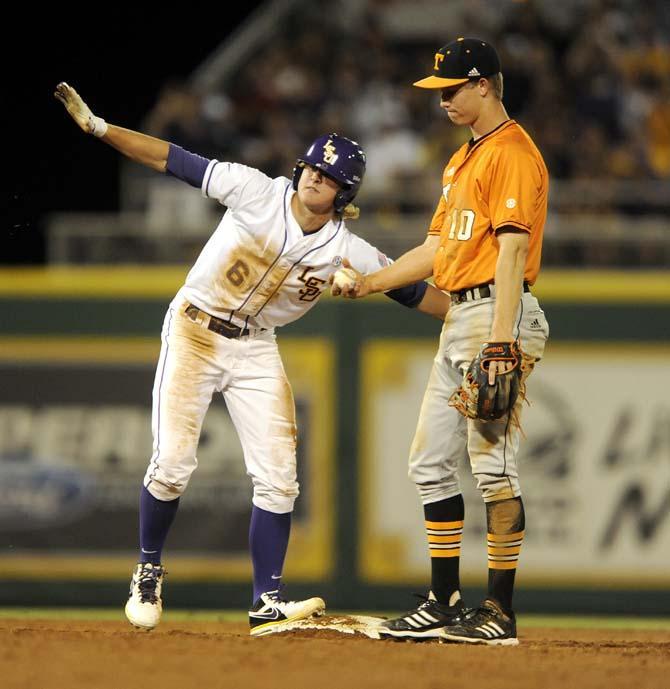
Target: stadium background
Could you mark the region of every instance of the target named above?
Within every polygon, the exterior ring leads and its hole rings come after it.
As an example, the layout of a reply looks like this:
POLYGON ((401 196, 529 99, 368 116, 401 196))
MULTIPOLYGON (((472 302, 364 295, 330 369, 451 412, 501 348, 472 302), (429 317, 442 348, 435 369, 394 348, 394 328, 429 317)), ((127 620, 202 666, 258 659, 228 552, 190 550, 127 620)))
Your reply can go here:
MULTIPOLYGON (((45 66, 33 80, 17 69, 9 117, 0 281, 0 605, 120 606, 135 555, 137 487, 150 451, 150 392, 163 311, 212 228, 219 210, 192 191, 121 162, 116 153, 81 135, 50 95, 59 79, 72 82, 97 112, 109 121, 162 136, 202 154, 245 162, 274 175, 290 173, 295 157, 315 134, 334 129, 358 139, 369 153, 368 173, 360 198, 362 217, 353 228, 393 256, 421 240, 439 190, 441 164, 465 136, 437 117, 437 104, 408 85, 429 67, 434 49, 455 35, 480 35, 501 47, 508 110, 536 137, 553 176, 543 273, 536 288, 553 330, 547 356, 532 383, 522 470, 530 524, 518 577, 517 608, 522 612, 670 614, 667 554, 670 548, 670 407, 665 390, 670 379, 670 226, 669 21, 666 3, 571 1, 556 7, 551 2, 333 2, 322 9, 298 0, 277 0, 217 22, 195 16, 155 18, 32 34, 45 66)), ((391 609, 426 583, 427 569, 419 506, 406 477, 406 456, 439 326, 380 298, 358 305, 326 299, 310 316, 280 332, 280 343, 298 403, 302 486, 285 576, 294 595, 318 590, 334 608, 391 609)), ((248 601, 247 525, 250 495, 234 430, 220 401, 210 411, 199 454, 200 466, 184 500, 166 550, 171 608, 246 608, 248 601)), ((484 586, 483 513, 466 479, 468 526, 463 567, 468 599, 484 586)))

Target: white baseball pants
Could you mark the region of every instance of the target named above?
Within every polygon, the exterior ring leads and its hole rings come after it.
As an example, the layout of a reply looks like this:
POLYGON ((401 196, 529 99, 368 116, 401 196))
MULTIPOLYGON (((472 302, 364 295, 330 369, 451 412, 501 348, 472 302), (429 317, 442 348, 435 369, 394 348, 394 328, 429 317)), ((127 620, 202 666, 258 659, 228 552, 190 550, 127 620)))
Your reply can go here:
MULTIPOLYGON (((461 384, 464 373, 484 342, 488 341, 493 318, 495 299, 491 297, 452 305, 447 315, 422 405, 415 435, 410 451, 409 476, 417 485, 423 504, 435 502, 455 496, 461 492, 457 472, 458 463, 467 451, 472 472, 486 503, 521 496, 516 460, 521 433, 520 428, 510 421, 509 415, 495 421, 468 420, 447 403, 450 397, 461 384)), ((549 332, 548 324, 536 298, 531 293, 523 293, 517 315, 515 336, 519 339, 527 367, 526 376, 530 373, 536 361, 541 359, 549 332)), ((521 418, 522 402, 519 398, 515 412, 521 418)))
POLYGON ((272 330, 231 340, 207 329, 208 317, 204 315, 194 322, 185 313, 187 302, 178 296, 169 306, 163 325, 161 351, 154 382, 152 420, 153 454, 143 482, 149 491, 158 500, 174 500, 183 493, 197 464, 196 452, 203 421, 215 390, 222 393, 241 442, 247 472, 253 482, 253 504, 265 510, 276 513, 291 512, 299 491, 296 476, 296 428, 294 399, 272 330))

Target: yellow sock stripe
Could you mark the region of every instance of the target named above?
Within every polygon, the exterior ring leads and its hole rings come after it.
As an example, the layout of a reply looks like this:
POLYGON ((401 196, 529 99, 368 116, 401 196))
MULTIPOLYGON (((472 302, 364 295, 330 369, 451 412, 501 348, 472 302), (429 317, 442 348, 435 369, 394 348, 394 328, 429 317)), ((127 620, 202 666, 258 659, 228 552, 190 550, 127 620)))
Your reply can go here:
POLYGON ((500 570, 509 570, 516 569, 517 565, 516 559, 514 562, 495 562, 489 561, 488 565, 489 569, 500 570))
POLYGON ((428 544, 460 543, 463 537, 459 534, 459 535, 438 536, 436 535, 428 535, 428 544))
POLYGON ((504 543, 517 540, 522 540, 525 532, 521 531, 516 533, 500 535, 488 534, 488 541, 498 543, 504 543))
POLYGON ((433 558, 456 558, 460 557, 463 526, 463 520, 441 522, 425 520, 430 557, 433 558))
POLYGON ((519 540, 512 542, 507 544, 495 543, 488 542, 488 548, 504 548, 509 549, 521 546, 524 541, 519 540))
POLYGON ((462 529, 464 524, 463 520, 458 521, 440 522, 425 521, 426 527, 428 529, 445 530, 458 529, 462 529))
POLYGON ((492 547, 488 547, 488 555, 491 556, 501 556, 499 555, 508 556, 514 555, 518 556, 520 554, 521 544, 513 547, 500 547, 496 548, 492 547))
POLYGON ((431 549, 429 550, 431 558, 445 558, 460 557, 461 548, 455 548, 453 549, 436 549, 438 550, 431 549))
POLYGON ((489 569, 498 570, 511 570, 516 569, 524 535, 524 531, 501 535, 488 533, 488 565, 489 569))

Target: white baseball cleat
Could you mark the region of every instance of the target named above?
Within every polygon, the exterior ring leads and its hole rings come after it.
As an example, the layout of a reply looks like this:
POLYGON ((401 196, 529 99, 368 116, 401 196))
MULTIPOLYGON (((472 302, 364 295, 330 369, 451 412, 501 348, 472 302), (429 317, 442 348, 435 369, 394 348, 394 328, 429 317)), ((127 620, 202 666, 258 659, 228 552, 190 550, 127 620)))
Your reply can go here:
POLYGON ((250 634, 254 636, 261 636, 281 631, 295 621, 323 614, 325 610, 325 603, 323 599, 315 597, 300 601, 286 601, 281 598, 278 590, 267 592, 262 594, 249 612, 250 634))
POLYGON ((162 612, 162 603, 161 596, 162 584, 165 571, 161 565, 149 563, 138 563, 133 573, 130 586, 129 597, 125 607, 125 614, 130 623, 139 628, 150 630, 157 626, 160 621, 162 612))

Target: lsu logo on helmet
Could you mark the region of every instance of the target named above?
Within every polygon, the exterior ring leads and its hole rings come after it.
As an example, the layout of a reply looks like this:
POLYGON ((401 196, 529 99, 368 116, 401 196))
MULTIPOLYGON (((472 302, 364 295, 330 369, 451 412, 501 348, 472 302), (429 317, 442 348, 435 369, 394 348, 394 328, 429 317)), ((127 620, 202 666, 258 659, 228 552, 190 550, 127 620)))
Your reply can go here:
POLYGON ((324 153, 323 158, 324 162, 332 165, 336 162, 338 157, 335 146, 333 145, 333 141, 329 138, 323 147, 324 153))

